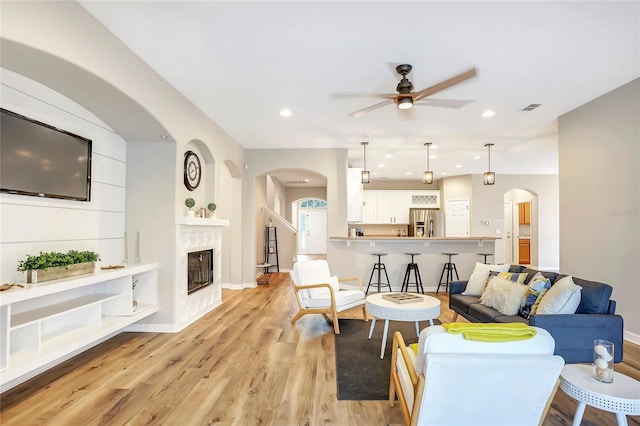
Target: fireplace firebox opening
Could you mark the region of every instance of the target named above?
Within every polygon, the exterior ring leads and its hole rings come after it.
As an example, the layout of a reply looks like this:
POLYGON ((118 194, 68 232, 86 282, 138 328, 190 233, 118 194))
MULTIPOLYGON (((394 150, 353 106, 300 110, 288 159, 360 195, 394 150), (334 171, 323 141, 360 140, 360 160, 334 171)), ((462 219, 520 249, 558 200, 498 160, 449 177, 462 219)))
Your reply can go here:
POLYGON ((190 294, 207 286, 213 284, 214 280, 214 272, 213 249, 207 249, 188 253, 188 262, 187 271, 188 283, 187 294, 190 294))

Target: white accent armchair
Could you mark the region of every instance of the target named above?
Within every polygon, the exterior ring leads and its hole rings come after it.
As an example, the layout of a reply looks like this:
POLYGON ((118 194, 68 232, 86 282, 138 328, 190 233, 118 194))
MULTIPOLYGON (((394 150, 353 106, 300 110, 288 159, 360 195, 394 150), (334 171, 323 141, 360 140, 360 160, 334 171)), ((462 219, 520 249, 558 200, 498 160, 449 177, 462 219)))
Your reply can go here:
POLYGON ((299 309, 298 313, 291 320, 292 324, 306 314, 322 314, 326 320, 330 321, 328 314, 332 316, 335 334, 340 334, 337 313, 362 305, 363 319, 367 321, 365 302, 365 296, 360 278, 356 277, 340 279, 331 275, 328 264, 326 260, 296 261, 290 274, 299 309), (349 282, 355 283, 357 288, 350 288, 345 284, 349 282))
POLYGON ((544 329, 536 328, 537 334, 532 339, 507 342, 484 342, 467 340, 460 334, 449 334, 441 325, 424 329, 420 334, 417 357, 412 348, 406 347, 400 332, 395 332, 391 369, 389 403, 393 407, 397 396, 406 425, 478 425, 533 426, 542 424, 556 391, 564 361, 561 357, 553 355, 555 343, 550 334, 544 329))

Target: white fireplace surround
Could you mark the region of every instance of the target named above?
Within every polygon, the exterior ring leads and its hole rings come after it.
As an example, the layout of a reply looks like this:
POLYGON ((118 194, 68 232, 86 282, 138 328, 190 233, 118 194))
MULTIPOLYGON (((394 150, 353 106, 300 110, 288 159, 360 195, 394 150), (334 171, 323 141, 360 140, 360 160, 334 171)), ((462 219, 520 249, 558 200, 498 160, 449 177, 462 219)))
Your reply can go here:
POLYGON ((221 292, 221 271, 222 231, 223 227, 228 226, 229 220, 186 217, 176 217, 176 257, 175 280, 177 292, 177 321, 180 330, 191 324, 222 303, 221 292), (191 294, 187 295, 187 282, 188 252, 213 249, 214 283, 191 294))

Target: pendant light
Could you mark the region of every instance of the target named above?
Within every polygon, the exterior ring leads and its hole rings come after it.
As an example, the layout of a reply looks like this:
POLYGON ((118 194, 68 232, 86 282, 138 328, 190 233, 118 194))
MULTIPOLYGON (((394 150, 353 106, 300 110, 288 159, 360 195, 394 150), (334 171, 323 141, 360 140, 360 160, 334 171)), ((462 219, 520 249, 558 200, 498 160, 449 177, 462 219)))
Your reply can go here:
POLYGON ((360 143, 363 147, 363 170, 361 173, 361 182, 362 184, 366 184, 370 183, 370 173, 367 169, 366 164, 366 147, 368 144, 368 142, 364 141, 360 143))
POLYGON ((433 182, 433 171, 431 171, 429 166, 430 164, 430 145, 433 143, 428 142, 423 145, 427 147, 426 160, 427 167, 426 169, 423 173, 423 184, 432 184, 433 182))
POLYGON ((495 145, 492 143, 486 143, 488 144, 483 145, 488 148, 488 163, 489 167, 488 171, 484 173, 483 180, 484 185, 494 185, 495 183, 495 173, 491 171, 491 167, 490 158, 491 146, 495 145))

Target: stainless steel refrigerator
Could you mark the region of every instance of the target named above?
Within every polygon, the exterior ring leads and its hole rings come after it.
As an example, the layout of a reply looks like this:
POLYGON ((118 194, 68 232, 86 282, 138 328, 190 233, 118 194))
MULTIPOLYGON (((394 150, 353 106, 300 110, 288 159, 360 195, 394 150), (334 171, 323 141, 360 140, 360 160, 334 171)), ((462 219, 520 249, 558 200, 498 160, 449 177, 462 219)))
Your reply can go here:
POLYGON ((442 236, 440 230, 440 212, 436 209, 428 209, 410 208, 410 217, 409 236, 422 237, 435 237, 442 236))

